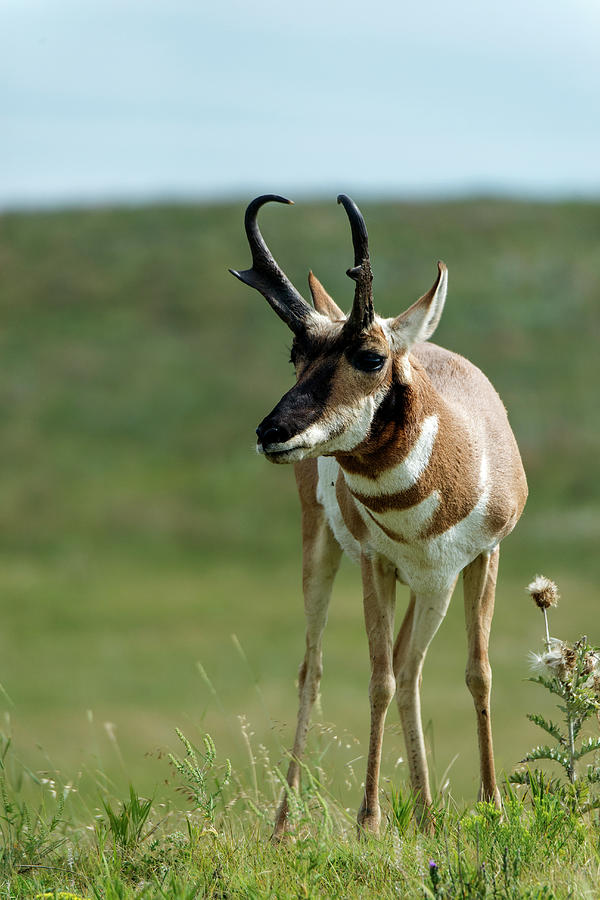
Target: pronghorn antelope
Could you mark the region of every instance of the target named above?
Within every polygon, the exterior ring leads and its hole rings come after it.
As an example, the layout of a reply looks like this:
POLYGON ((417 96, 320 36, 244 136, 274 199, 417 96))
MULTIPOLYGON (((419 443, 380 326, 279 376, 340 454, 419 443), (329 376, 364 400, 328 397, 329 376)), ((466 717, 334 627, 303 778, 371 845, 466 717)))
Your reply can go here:
MULTIPOLYGON (((311 272, 308 279, 314 308, 305 301, 275 262, 257 226, 257 212, 267 201, 291 202, 275 194, 258 197, 246 208, 245 227, 252 255, 252 269, 231 273, 261 293, 294 334, 291 356, 298 380, 257 428, 258 451, 273 463, 294 463, 302 509, 303 579, 306 619, 306 650, 299 677, 299 713, 287 779, 290 789, 299 789, 301 758, 322 672, 322 639, 333 582, 343 550, 360 563, 371 668, 369 693, 371 722, 364 795, 358 814, 358 826, 377 833, 381 816, 378 789, 384 722, 389 704, 395 693, 401 718, 417 815, 424 827, 429 827, 431 799, 421 718, 419 688, 426 651, 446 613, 458 576, 462 570, 468 645, 466 680, 476 708, 480 757, 481 797, 499 803, 494 767, 490 715, 491 672, 488 657, 488 642, 494 602, 500 540, 512 530, 525 504, 527 488, 520 455, 501 400, 482 372, 462 357, 427 341, 439 322, 447 293, 447 268, 440 261, 434 286, 397 318, 384 319, 374 314, 367 230, 355 202, 343 194, 338 197, 350 220, 355 264, 347 273, 355 282, 354 306, 347 317, 311 272), (410 587, 410 602, 395 642, 393 633, 396 580, 410 587)), ((287 790, 277 813, 274 837, 282 837, 287 822, 287 790)))

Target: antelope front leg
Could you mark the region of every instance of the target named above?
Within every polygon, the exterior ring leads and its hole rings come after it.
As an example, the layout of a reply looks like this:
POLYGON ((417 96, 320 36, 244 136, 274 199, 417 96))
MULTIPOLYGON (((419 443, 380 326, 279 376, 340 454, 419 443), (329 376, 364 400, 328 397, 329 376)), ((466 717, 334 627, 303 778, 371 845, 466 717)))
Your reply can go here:
MULTIPOLYGON (((299 675, 299 706, 295 738, 287 775, 287 784, 292 791, 298 791, 300 783, 300 760, 304 752, 312 709, 317 696, 322 672, 322 635, 326 624, 329 602, 334 579, 337 572, 342 551, 326 523, 322 510, 312 509, 303 511, 303 585, 306 621, 306 651, 299 675)), ((285 789, 275 820, 273 838, 276 842, 282 838, 287 826, 288 808, 288 791, 285 789)))
POLYGON ((496 784, 490 711, 491 675, 488 653, 489 638, 495 598, 496 581, 499 557, 498 546, 491 555, 486 553, 479 556, 464 570, 463 577, 465 612, 468 640, 468 658, 466 672, 466 681, 473 698, 476 711, 481 772, 480 799, 493 801, 500 808, 500 795, 496 784))
POLYGON ((371 723, 364 796, 357 818, 358 826, 376 834, 379 829, 381 813, 378 793, 381 755, 385 720, 388 707, 394 693, 396 684, 393 671, 393 634, 396 578, 394 568, 381 559, 369 559, 363 556, 362 567, 365 621, 370 652, 371 672, 369 692, 371 715, 371 723))
POLYGON ((396 677, 396 696, 404 734, 411 785, 415 798, 415 810, 417 821, 427 830, 430 826, 430 809, 432 802, 421 717, 420 694, 421 675, 427 650, 446 613, 454 587, 454 583, 450 588, 437 593, 411 595, 411 601, 396 643, 394 654, 394 669, 396 677))

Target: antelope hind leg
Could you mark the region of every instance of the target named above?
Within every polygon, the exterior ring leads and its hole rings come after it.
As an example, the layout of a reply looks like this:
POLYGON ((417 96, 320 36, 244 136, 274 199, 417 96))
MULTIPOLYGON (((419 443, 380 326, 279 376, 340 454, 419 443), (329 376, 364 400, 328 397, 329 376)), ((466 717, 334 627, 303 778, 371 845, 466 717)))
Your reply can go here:
POLYGON ((446 613, 454 587, 453 583, 450 588, 435 594, 411 594, 411 600, 394 648, 394 669, 396 677, 396 697, 404 734, 411 785, 415 798, 415 814, 420 826, 426 830, 431 828, 430 811, 432 802, 421 717, 420 698, 420 685, 423 666, 427 650, 446 613))
POLYGON ((463 572, 463 581, 466 623, 468 640, 468 657, 466 671, 466 682, 472 695, 476 711, 481 774, 480 799, 491 800, 500 808, 500 795, 496 784, 494 764, 490 707, 491 682, 492 677, 488 654, 489 635, 494 607, 496 583, 499 557, 499 547, 491 553, 480 554, 463 572))

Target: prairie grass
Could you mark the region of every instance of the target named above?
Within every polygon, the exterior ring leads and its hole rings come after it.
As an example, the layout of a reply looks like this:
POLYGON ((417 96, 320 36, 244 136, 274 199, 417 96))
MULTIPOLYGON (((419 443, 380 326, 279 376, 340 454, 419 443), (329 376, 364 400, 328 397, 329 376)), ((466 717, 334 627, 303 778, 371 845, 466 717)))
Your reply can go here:
POLYGON ((467 810, 457 805, 447 792, 437 795, 434 834, 427 837, 416 830, 410 816, 412 800, 393 787, 384 801, 385 821, 381 837, 357 837, 352 815, 327 787, 320 765, 304 765, 302 790, 290 800, 291 834, 284 844, 274 845, 269 841, 275 793, 280 792, 282 773, 263 753, 254 763, 258 778, 247 782, 220 759, 209 739, 209 752, 194 748, 185 737, 185 757, 168 766, 168 780, 152 798, 141 798, 131 785, 127 795, 116 799, 100 776, 89 804, 74 784, 67 785, 57 776, 41 780, 21 767, 4 741, 0 776, 0 898, 60 897, 95 898, 106 900, 135 898, 185 900, 203 897, 350 897, 531 898, 594 897, 600 875, 600 855, 597 818, 576 813, 543 787, 520 794, 517 788, 504 785, 502 812, 483 802, 467 810), (199 779, 182 772, 183 759, 199 761, 203 776, 199 779), (192 805, 187 813, 173 798, 179 789, 192 805))

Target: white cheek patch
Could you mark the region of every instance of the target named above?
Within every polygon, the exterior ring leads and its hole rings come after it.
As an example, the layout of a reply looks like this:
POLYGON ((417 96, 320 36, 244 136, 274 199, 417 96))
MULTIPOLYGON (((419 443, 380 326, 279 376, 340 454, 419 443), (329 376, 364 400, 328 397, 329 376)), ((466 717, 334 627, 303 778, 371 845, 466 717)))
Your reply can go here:
POLYGON ((375 479, 360 475, 345 473, 345 479, 353 492, 371 496, 397 493, 408 490, 416 484, 429 464, 438 431, 439 421, 437 415, 431 415, 424 419, 419 435, 409 452, 399 464, 390 469, 385 471, 375 479))
POLYGON ((366 438, 379 402, 372 396, 367 396, 361 403, 354 406, 342 406, 335 410, 334 414, 311 426, 302 434, 310 445, 318 448, 324 452, 330 450, 351 451, 366 438))

